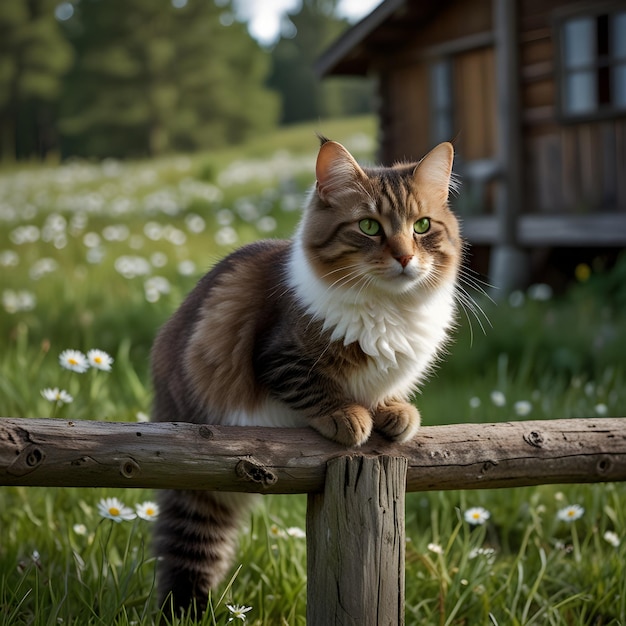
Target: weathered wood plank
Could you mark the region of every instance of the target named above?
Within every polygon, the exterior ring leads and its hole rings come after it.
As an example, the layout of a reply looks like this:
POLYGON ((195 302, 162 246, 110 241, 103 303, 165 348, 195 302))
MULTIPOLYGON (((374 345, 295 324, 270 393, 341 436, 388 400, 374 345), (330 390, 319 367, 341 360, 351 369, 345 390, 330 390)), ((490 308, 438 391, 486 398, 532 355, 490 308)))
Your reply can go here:
POLYGON ((343 456, 328 462, 324 492, 309 495, 307 510, 307 561, 308 577, 307 623, 311 626, 326 626, 330 624, 341 624, 345 626, 394 626, 404 624, 404 593, 405 529, 404 518, 407 459, 402 457, 388 457, 343 456))
MULTIPOLYGON (((517 222, 518 233, 517 238, 519 244, 526 247, 539 246, 626 246, 626 213, 593 213, 588 215, 550 214, 521 215, 517 222)), ((489 245, 497 243, 498 225, 496 218, 490 215, 464 216, 462 225, 464 237, 473 244, 485 244, 489 245)))
POLYGON ((375 434, 361 449, 348 450, 323 438, 311 429, 281 429, 229 427, 183 423, 113 423, 26 418, 0 418, 0 485, 175 488, 272 493, 309 493, 323 490, 328 461, 347 454, 400 456, 408 458, 407 491, 505 487, 555 483, 582 483, 626 480, 626 420, 618 418, 529 421, 486 424, 462 424, 422 428, 413 441, 397 446, 375 434))

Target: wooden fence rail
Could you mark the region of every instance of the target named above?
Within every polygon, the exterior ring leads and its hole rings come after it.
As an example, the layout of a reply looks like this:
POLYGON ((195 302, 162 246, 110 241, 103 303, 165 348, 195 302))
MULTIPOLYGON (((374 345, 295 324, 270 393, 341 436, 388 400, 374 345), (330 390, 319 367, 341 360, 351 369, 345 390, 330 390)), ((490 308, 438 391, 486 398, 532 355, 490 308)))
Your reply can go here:
POLYGON ((413 441, 397 446, 375 435, 362 448, 347 450, 308 429, 228 427, 182 423, 120 423, 30 418, 0 418, 0 485, 53 486, 174 488, 275 493, 309 493, 307 511, 307 620, 312 626, 334 624, 404 624, 404 491, 494 488, 544 484, 626 481, 626 422, 624 418, 578 419, 423 427, 413 441))
POLYGON ((182 423, 128 423, 29 418, 0 418, 0 485, 177 488, 276 493, 309 493, 323 491, 328 460, 344 455, 406 457, 408 461, 406 491, 417 491, 509 487, 540 484, 601 482, 626 480, 626 422, 625 418, 578 419, 454 425, 423 427, 413 441, 395 446, 376 434, 362 448, 349 450, 325 439, 310 429, 231 427, 182 423))

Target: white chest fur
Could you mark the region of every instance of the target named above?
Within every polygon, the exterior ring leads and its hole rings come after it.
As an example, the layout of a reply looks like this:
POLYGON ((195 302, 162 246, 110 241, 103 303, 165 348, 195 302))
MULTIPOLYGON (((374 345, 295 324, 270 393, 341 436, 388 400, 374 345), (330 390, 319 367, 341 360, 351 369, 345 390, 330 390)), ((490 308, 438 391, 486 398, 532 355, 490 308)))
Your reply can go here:
POLYGON ((352 291, 327 285, 312 271, 296 240, 290 261, 290 283, 299 301, 314 318, 323 321, 324 329, 332 331, 332 340, 341 340, 345 346, 357 341, 364 353, 371 357, 369 364, 349 381, 349 391, 359 403, 372 406, 386 397, 407 398, 424 377, 445 340, 454 316, 454 283, 445 284, 433 292, 416 287, 413 292, 399 294, 395 297, 386 292, 377 298, 364 291, 352 291))

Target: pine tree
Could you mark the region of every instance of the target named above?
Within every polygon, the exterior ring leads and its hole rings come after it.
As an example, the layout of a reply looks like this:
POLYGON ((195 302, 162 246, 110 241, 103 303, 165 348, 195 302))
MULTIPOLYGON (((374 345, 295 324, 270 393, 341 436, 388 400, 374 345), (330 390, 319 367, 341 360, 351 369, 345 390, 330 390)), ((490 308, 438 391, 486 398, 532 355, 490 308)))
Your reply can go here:
POLYGON ((61 92, 62 78, 72 62, 72 50, 65 40, 54 14, 57 3, 53 0, 32 0, 28 2, 14 1, 0 2, 0 159, 13 160, 18 157, 27 157, 35 154, 43 157, 56 143, 54 124, 55 107, 61 92))
POLYGON ((68 34, 75 47, 79 61, 68 80, 68 97, 62 122, 67 152, 100 156, 139 154, 155 155, 177 149, 196 149, 234 141, 275 124, 277 111, 276 97, 263 84, 269 61, 267 56, 249 36, 242 25, 235 23, 227 27, 222 23, 231 21, 228 7, 220 7, 206 0, 193 0, 173 2, 162 0, 86 0, 77 5, 76 19, 67 21, 68 34))
POLYGON ((372 85, 369 81, 345 78, 333 78, 321 80, 315 74, 314 67, 317 57, 350 25, 347 21, 336 17, 338 0, 303 0, 301 10, 287 16, 288 23, 287 36, 282 36, 272 52, 272 71, 267 85, 281 93, 283 106, 281 122, 287 123, 324 117, 331 117, 369 111, 371 104, 372 85))

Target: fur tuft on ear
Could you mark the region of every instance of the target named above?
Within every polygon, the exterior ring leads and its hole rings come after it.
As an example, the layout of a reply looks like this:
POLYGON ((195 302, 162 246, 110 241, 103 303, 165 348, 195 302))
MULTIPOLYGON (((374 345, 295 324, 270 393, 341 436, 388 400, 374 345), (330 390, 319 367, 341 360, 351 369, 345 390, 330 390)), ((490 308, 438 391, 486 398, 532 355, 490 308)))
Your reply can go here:
POLYGON ((452 168, 454 157, 454 151, 451 143, 445 142, 440 144, 430 151, 416 166, 413 175, 414 182, 417 184, 418 188, 438 202, 445 203, 447 202, 450 189, 454 191, 456 184, 453 180, 452 175, 452 168))
POLYGON ((333 200, 354 189, 367 176, 349 152, 339 143, 322 138, 322 142, 317 158, 316 167, 317 191, 321 199, 327 204, 332 204, 333 200))

